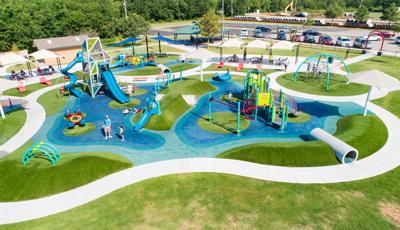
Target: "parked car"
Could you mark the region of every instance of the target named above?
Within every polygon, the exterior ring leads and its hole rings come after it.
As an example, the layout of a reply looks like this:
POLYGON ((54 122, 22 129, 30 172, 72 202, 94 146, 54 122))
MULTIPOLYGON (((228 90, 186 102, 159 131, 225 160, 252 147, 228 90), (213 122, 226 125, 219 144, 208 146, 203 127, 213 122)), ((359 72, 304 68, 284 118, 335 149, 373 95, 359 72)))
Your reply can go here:
POLYGON ((303 36, 310 35, 315 36, 319 36, 320 34, 321 33, 313 29, 309 29, 304 31, 303 32, 303 36))
POLYGON ((292 41, 295 42, 301 42, 302 40, 302 36, 300 35, 293 35, 292 37, 292 41))
POLYGON ((337 46, 346 47, 352 47, 353 44, 352 43, 351 39, 347 37, 341 36, 337 38, 336 43, 337 46))
POLYGON ((368 41, 380 41, 382 39, 381 36, 380 36, 377 34, 373 34, 369 36, 369 39, 368 36, 369 35, 362 36, 363 39, 367 40, 367 37, 368 39, 368 41))
POLYGON ((300 12, 296 14, 295 17, 307 17, 308 16, 308 12, 300 12))
POLYGON ((400 44, 400 36, 397 36, 396 40, 395 38, 395 43, 398 44, 400 44))
POLYGON ((277 33, 281 32, 282 31, 285 33, 295 33, 297 31, 294 27, 286 26, 281 26, 277 28, 277 33))
POLYGON ((315 43, 316 42, 315 37, 315 36, 307 34, 304 38, 304 42, 307 43, 315 43))
POLYGON ((319 43, 325 45, 333 45, 334 43, 333 44, 333 40, 330 36, 326 35, 322 35, 324 36, 320 36, 319 39, 319 43))
POLYGON ((256 38, 264 38, 265 36, 262 32, 261 30, 257 29, 256 28, 254 35, 252 35, 256 38))
POLYGON ((242 29, 244 30, 241 30, 239 35, 242 36, 246 36, 246 38, 249 34, 248 30, 242 29))
POLYGON ((270 32, 273 30, 269 27, 263 26, 258 26, 254 29, 259 30, 264 33, 270 32))
POLYGON ((280 40, 286 40, 286 36, 285 32, 281 31, 280 30, 277 34, 277 39, 280 40))
POLYGON ((369 40, 367 44, 367 39, 366 39, 363 37, 357 37, 354 41, 353 43, 354 47, 363 49, 367 48, 365 49, 372 49, 372 46, 370 41, 369 40))
POLYGON ((382 33, 385 39, 390 39, 388 40, 393 39, 395 38, 395 33, 390 31, 383 31, 382 33))

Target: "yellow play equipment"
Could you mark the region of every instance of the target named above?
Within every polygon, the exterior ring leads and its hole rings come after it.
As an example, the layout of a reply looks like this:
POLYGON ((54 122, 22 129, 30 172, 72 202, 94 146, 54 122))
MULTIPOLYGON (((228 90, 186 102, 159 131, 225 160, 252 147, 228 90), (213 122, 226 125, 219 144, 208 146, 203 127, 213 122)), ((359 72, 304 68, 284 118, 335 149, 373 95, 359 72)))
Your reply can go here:
POLYGON ((296 11, 296 0, 292 0, 285 8, 284 14, 287 15, 293 15, 296 11), (287 12, 290 11, 290 13, 287 12))

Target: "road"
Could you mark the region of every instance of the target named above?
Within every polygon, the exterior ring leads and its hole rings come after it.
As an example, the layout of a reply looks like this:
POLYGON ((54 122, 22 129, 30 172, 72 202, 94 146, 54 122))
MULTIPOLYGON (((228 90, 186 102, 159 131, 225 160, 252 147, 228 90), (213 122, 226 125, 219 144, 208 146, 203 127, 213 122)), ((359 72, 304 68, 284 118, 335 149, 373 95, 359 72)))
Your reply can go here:
MULTIPOLYGON (((272 29, 272 33, 265 33, 266 38, 270 38, 275 39, 276 35, 277 28, 281 26, 288 26, 297 28, 298 34, 301 34, 305 30, 309 29, 313 29, 330 36, 336 41, 338 36, 345 36, 349 37, 353 39, 359 36, 363 36, 368 34, 371 30, 366 29, 354 28, 332 27, 315 26, 307 27, 300 25, 291 24, 287 25, 283 24, 263 23, 261 24, 259 23, 245 22, 225 21, 225 27, 230 29, 230 35, 238 35, 241 29, 246 29, 250 31, 249 36, 252 36, 256 27, 262 25, 268 26, 272 29)), ((150 32, 151 35, 156 35, 159 31, 161 35, 168 36, 173 36, 173 30, 182 27, 180 26, 163 26, 161 27, 156 27, 151 29, 150 32)), ((394 40, 386 40, 383 47, 383 51, 396 52, 400 53, 400 45, 395 44, 394 40)), ((372 41, 372 50, 378 51, 381 45, 381 41, 372 41)), ((398 33, 397 36, 400 36, 398 33)))

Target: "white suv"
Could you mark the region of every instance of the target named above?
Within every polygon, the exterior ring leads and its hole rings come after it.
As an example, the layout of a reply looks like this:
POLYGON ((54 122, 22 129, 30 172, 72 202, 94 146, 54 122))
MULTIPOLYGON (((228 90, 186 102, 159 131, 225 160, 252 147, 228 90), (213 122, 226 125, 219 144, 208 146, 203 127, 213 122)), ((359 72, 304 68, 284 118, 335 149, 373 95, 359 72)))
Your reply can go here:
POLYGON ((240 36, 246 36, 246 38, 249 34, 248 30, 247 30, 244 29, 240 31, 240 36))
POLYGON ((338 37, 336 41, 336 45, 338 46, 345 47, 352 47, 353 45, 353 44, 350 38, 341 36, 342 37, 338 37))

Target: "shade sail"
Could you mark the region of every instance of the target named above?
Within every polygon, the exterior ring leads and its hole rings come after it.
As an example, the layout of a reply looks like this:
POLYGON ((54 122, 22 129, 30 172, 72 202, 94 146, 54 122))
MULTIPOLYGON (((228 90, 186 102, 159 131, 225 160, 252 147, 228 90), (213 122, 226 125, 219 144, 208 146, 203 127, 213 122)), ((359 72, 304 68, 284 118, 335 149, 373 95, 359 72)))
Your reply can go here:
POLYGON ((155 37, 151 37, 151 39, 159 41, 167 42, 167 43, 179 45, 183 44, 184 45, 189 45, 194 44, 190 41, 176 40, 168 38, 169 37, 159 36, 161 35, 155 37))
POLYGON ((280 41, 276 43, 270 48, 275 49, 291 49, 289 50, 293 49, 294 45, 295 46, 297 45, 293 43, 288 41, 280 41))
POLYGON ((260 48, 264 49, 268 47, 269 47, 269 43, 266 42, 261 40, 254 40, 250 42, 249 42, 246 47, 251 48, 260 48))
POLYGON ((398 87, 400 86, 400 82, 396 79, 385 73, 375 69, 371 70, 369 70, 350 74, 348 78, 349 82, 363 84, 367 85, 381 89, 382 88, 391 88, 398 87))
POLYGON ((48 50, 42 49, 40 50, 30 54, 29 56, 33 57, 36 60, 46 59, 55 58, 62 58, 62 56, 54 52, 48 50))
POLYGON ((243 42, 237 39, 230 39, 226 41, 224 41, 221 45, 220 43, 219 47, 231 47, 240 48, 243 44, 243 42))
POLYGON ((181 55, 182 59, 190 58, 193 59, 199 59, 205 61, 212 58, 217 57, 218 55, 208 50, 203 48, 199 48, 199 49, 189 52, 185 54, 181 55))
POLYGON ((0 57, 0 65, 3 66, 15 64, 19 64, 24 63, 29 61, 29 60, 22 56, 14 53, 7 53, 1 56, 0 57))
POLYGON ((118 43, 113 44, 109 46, 119 46, 132 43, 138 41, 142 39, 140 39, 135 37, 132 37, 128 38, 118 43))

